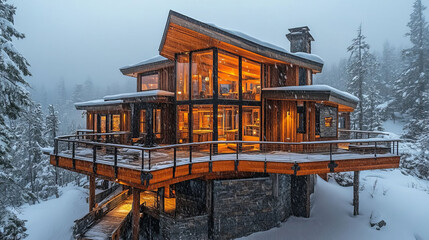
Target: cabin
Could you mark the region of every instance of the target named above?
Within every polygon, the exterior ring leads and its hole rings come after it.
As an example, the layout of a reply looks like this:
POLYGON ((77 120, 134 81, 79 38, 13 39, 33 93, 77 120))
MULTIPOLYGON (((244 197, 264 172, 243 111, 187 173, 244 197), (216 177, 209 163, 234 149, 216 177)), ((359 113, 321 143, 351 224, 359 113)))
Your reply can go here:
POLYGON ((111 239, 127 236, 127 226, 132 226, 128 236, 150 238, 180 239, 185 238, 208 239, 231 239, 271 228, 291 216, 310 217, 310 198, 316 180, 326 179, 328 173, 354 171, 354 214, 358 214, 358 201, 359 171, 375 169, 394 168, 399 166, 398 140, 383 138, 383 132, 350 131, 350 114, 357 106, 359 99, 348 93, 329 86, 313 84, 313 76, 323 70, 323 60, 311 52, 313 39, 308 26, 291 28, 286 36, 290 43, 290 50, 264 42, 242 33, 199 21, 170 10, 159 48, 159 55, 129 66, 122 67, 120 71, 136 83, 136 91, 106 96, 102 99, 76 103, 76 109, 85 111, 86 129, 73 136, 58 137, 55 142, 55 149, 51 156, 51 165, 88 175, 90 179, 89 215, 76 222, 75 237, 85 239, 102 234, 111 239), (103 217, 115 213, 115 207, 101 214, 108 207, 95 201, 95 178, 110 181, 122 187, 123 192, 108 201, 116 203, 107 205, 130 204, 129 214, 120 216, 115 224, 110 220, 103 224, 103 217))

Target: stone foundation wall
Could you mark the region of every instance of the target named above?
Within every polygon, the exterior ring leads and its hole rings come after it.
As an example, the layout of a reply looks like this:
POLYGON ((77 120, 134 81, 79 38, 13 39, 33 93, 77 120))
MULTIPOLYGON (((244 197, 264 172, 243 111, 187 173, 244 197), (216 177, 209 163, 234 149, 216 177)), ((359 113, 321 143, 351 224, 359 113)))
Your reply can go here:
POLYGON ((269 177, 244 179, 222 180, 217 180, 213 181, 213 233, 214 239, 231 239, 248 235, 255 232, 267 230, 277 225, 291 215, 290 180, 290 176, 273 174, 269 177))
POLYGON ((208 219, 209 219, 208 215, 205 215, 187 218, 179 219, 174 219, 169 216, 161 214, 159 224, 161 239, 198 239, 200 240, 209 239, 208 232, 208 226, 209 228, 208 219))

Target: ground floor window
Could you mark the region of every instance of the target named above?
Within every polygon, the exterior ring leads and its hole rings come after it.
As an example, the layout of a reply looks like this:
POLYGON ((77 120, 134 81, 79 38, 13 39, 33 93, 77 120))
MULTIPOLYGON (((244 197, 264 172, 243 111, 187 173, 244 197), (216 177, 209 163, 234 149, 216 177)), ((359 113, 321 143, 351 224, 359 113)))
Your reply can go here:
POLYGON ((220 105, 218 108, 218 117, 217 121, 218 125, 218 140, 223 141, 228 141, 239 140, 238 136, 239 124, 239 108, 238 106, 230 105, 220 105))
POLYGON ((260 132, 260 107, 258 106, 243 106, 242 113, 243 114, 242 118, 243 136, 243 141, 257 141, 259 140, 260 132))
POLYGON ((152 114, 153 122, 153 133, 155 134, 155 138, 161 139, 161 109, 153 109, 153 116, 152 114))
POLYGON ((112 132, 119 132, 120 130, 120 115, 118 114, 113 114, 112 117, 112 125, 111 123, 112 128, 112 132))
POLYGON ((211 105, 194 105, 192 111, 192 128, 193 126, 192 132, 193 142, 213 141, 213 106, 211 105))
POLYGON ((177 108, 177 142, 180 143, 187 143, 189 140, 189 115, 188 117, 189 111, 189 106, 187 105, 179 105, 177 108))
POLYGON ((146 133, 146 110, 141 110, 140 113, 140 133, 146 133))

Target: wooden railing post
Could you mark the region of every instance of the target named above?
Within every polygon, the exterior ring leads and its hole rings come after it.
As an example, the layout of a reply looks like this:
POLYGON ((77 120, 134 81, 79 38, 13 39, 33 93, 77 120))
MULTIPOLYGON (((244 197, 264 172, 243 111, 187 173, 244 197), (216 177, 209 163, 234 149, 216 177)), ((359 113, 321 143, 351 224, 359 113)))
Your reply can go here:
POLYGON ((115 179, 119 178, 118 177, 118 170, 117 161, 118 160, 117 156, 118 158, 117 154, 118 150, 117 152, 117 147, 114 147, 114 161, 115 175, 115 179))
POLYGON ((177 150, 176 147, 173 147, 174 151, 173 149, 174 153, 173 158, 174 163, 173 161, 173 178, 175 178, 176 168, 177 164, 176 160, 176 156, 177 152, 176 154, 177 150))
POLYGON ((89 177, 89 201, 88 199, 89 205, 89 212, 91 212, 95 207, 95 175, 91 174, 89 177))
POLYGON ((148 151, 149 158, 149 162, 148 169, 151 170, 151 150, 148 151))
POLYGON ((72 161, 73 169, 76 169, 76 165, 75 154, 75 141, 73 141, 72 146, 72 161))
POLYGON ((142 151, 142 164, 141 169, 144 170, 144 163, 145 159, 144 154, 144 148, 142 151))
POLYGON ((360 172, 358 171, 354 171, 353 191, 353 202, 354 210, 353 214, 355 215, 359 215, 359 178, 360 172))
POLYGON ((93 173, 95 174, 97 170, 96 161, 96 145, 93 145, 93 173))

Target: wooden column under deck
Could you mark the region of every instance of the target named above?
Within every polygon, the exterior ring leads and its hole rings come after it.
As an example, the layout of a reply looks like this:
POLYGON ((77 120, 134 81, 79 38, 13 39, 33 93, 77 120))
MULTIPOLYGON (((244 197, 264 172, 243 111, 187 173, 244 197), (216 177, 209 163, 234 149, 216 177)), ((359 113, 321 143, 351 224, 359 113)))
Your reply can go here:
POLYGON ((353 190, 353 197, 354 215, 359 215, 359 181, 360 171, 354 171, 354 175, 353 190))
POLYGON ((164 195, 166 198, 170 198, 171 197, 170 190, 170 185, 166 185, 168 186, 165 186, 164 195))
POLYGON ((132 207, 132 232, 133 240, 137 240, 139 239, 140 219, 140 191, 138 188, 134 188, 133 186, 132 191, 133 198, 132 207))
POLYGON ((165 208, 165 188, 163 187, 159 188, 158 187, 159 203, 159 207, 160 213, 163 213, 165 208))
POLYGON ((89 205, 89 211, 91 212, 95 207, 95 175, 89 175, 89 201, 88 199, 89 205))

